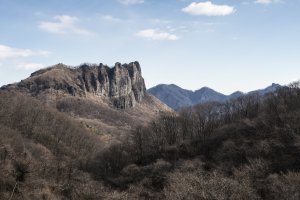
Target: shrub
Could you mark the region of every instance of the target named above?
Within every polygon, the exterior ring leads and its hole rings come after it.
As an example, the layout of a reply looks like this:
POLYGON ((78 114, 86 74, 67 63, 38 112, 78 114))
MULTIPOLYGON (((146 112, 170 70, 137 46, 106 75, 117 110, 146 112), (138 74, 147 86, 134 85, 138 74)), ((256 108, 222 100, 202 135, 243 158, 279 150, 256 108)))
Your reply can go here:
POLYGON ((286 174, 277 175, 279 174, 273 174, 268 177, 265 182, 266 186, 265 185, 264 194, 266 200, 270 199, 270 200, 274 199, 291 200, 296 200, 300 199, 300 173, 290 172, 286 174))

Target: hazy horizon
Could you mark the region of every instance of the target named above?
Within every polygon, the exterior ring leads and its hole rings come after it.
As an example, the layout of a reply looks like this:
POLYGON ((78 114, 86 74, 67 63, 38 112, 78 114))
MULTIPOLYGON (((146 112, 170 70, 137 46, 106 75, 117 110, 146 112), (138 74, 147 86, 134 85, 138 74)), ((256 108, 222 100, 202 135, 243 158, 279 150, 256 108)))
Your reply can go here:
POLYGON ((72 0, 50 0, 46 2, 13 0, 0 0, 0 22, 2 29, 0 33, 0 86, 15 82, 27 77, 33 72, 41 68, 54 65, 61 62, 68 65, 77 66, 82 62, 97 63, 102 62, 111 66, 116 62, 126 63, 134 61, 140 61, 147 88, 160 84, 175 84, 185 89, 194 90, 206 86, 225 94, 230 94, 236 91, 246 92, 267 87, 273 83, 284 85, 299 79, 300 69, 300 59, 299 54, 300 42, 298 38, 300 29, 297 25, 300 15, 298 11, 300 0, 230 0, 226 1, 216 0, 211 1, 175 0, 158 1, 154 0, 92 0, 86 1, 72 0))

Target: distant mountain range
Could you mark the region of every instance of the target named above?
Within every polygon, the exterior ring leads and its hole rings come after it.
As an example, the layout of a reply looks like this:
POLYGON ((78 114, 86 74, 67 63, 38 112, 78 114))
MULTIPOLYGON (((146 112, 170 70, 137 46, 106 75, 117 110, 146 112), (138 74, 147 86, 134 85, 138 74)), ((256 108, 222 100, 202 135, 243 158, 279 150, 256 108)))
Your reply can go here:
POLYGON ((165 84, 161 84, 151 88, 147 91, 156 97, 171 108, 176 109, 183 107, 195 105, 201 103, 209 102, 210 101, 223 102, 227 100, 237 98, 243 95, 256 92, 260 95, 264 95, 268 93, 272 92, 282 86, 274 83, 272 85, 266 88, 253 91, 248 93, 244 93, 239 91, 233 93, 229 95, 225 95, 210 88, 206 87, 202 87, 201 89, 194 91, 184 89, 174 84, 167 85, 165 84))

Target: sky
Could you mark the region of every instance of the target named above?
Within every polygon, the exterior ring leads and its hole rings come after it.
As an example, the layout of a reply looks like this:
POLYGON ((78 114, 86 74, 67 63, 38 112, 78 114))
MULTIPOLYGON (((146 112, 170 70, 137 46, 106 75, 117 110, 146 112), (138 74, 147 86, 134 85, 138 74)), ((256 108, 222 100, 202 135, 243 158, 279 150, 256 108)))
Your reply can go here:
POLYGON ((0 0, 0 86, 22 80, 38 69, 61 63, 72 66, 77 66, 83 63, 103 63, 113 67, 116 62, 127 63, 139 60, 147 88, 160 84, 175 84, 186 89, 195 90, 205 86, 210 87, 227 95, 238 90, 245 92, 266 87, 273 83, 286 84, 300 79, 300 0, 163 0, 18 0, 0 0))

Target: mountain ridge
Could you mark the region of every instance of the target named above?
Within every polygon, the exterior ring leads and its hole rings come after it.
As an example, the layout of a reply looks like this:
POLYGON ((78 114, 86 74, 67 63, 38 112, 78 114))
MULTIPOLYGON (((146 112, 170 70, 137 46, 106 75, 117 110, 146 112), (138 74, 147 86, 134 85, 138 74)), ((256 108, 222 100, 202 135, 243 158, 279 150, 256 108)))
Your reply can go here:
POLYGON ((88 129, 101 137, 108 142, 121 139, 122 137, 126 137, 127 133, 137 126, 143 124, 147 123, 156 117, 162 112, 173 112, 173 110, 161 102, 155 97, 147 92, 141 70, 140 64, 136 61, 128 64, 122 64, 118 62, 112 68, 102 64, 83 64, 77 67, 71 67, 60 63, 51 67, 39 70, 31 74, 31 76, 17 83, 11 84, 1 87, 1 91, 14 92, 27 95, 40 101, 45 105, 53 108, 70 116, 80 123, 85 125, 88 129))
POLYGON ((116 63, 114 67, 111 68, 101 63, 98 65, 92 65, 84 64, 77 67, 69 67, 61 63, 48 68, 39 70, 31 74, 30 77, 18 83, 5 86, 2 88, 9 89, 16 89, 26 91, 34 95, 38 95, 46 90, 60 91, 69 95, 82 97, 87 96, 97 96, 111 101, 116 108, 124 109, 133 107, 142 100, 145 95, 146 89, 140 66, 138 62, 133 62, 126 64, 116 63))
POLYGON ((193 106, 193 105, 210 101, 223 102, 227 100, 234 99, 244 95, 258 92, 257 93, 262 96, 268 93, 276 90, 278 88, 283 86, 275 83, 271 83, 273 84, 263 89, 254 90, 247 93, 244 93, 240 91, 233 92, 232 94, 228 95, 223 94, 212 89, 208 87, 203 87, 195 91, 184 89, 174 84, 160 84, 149 89, 148 88, 148 92, 155 96, 160 100, 170 107, 176 110, 181 107, 193 106))

